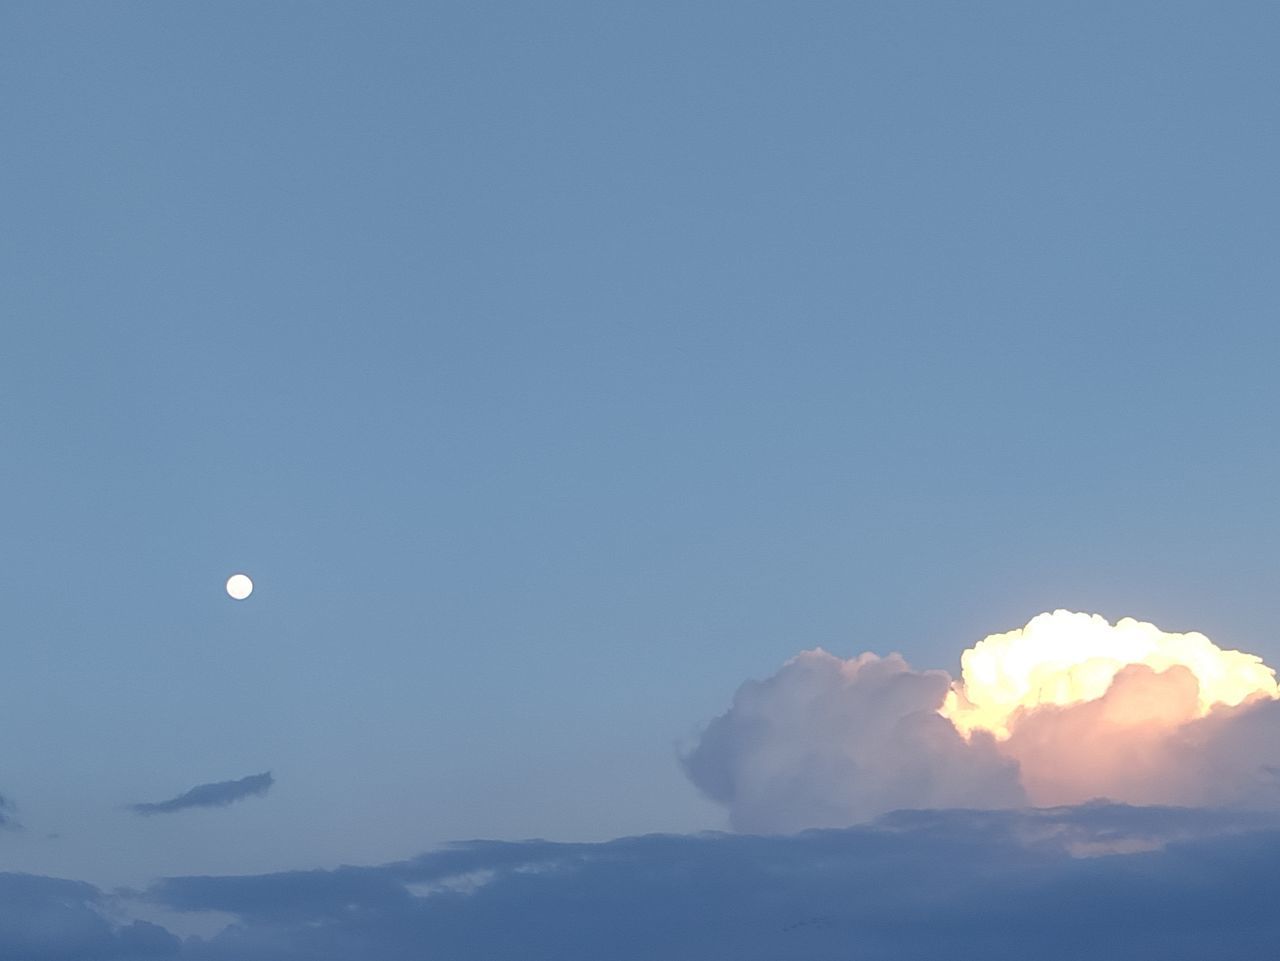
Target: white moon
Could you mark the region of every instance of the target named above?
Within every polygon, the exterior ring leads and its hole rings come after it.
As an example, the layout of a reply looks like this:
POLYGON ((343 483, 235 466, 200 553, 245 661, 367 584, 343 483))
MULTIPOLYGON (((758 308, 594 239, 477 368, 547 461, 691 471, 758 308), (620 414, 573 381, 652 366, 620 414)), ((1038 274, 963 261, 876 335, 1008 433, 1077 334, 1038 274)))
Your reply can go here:
POLYGON ((249 597, 253 590, 253 582, 245 573, 235 573, 226 581, 226 591, 231 598, 240 601, 249 597))

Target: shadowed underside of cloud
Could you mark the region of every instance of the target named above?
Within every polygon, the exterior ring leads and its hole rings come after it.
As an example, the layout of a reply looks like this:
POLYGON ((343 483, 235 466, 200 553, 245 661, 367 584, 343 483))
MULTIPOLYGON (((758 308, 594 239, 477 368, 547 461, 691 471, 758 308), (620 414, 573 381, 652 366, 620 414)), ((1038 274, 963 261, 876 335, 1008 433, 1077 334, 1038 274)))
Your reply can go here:
POLYGON ((109 898, 88 883, 20 874, 0 874, 0 957, 6 961, 88 961, 92 959, 110 959, 114 961, 175 956, 182 948, 180 940, 159 926, 142 921, 112 924, 104 916, 109 908, 109 898))
POLYGON ((153 925, 111 926, 101 919, 109 899, 87 884, 23 876, 0 876, 0 959, 172 958, 195 961, 329 961, 448 958, 454 961, 703 961, 715 957, 747 961, 887 961, 900 958, 1073 959, 1268 957, 1280 931, 1273 893, 1280 880, 1280 823, 1273 815, 1169 808, 1138 808, 1101 803, 1070 808, 1022 811, 914 811, 897 813, 868 826, 773 837, 742 835, 650 836, 603 843, 471 842, 388 865, 255 876, 170 878, 153 886, 146 897, 167 910, 231 912, 239 920, 214 938, 179 941, 153 925))
POLYGON ((133 804, 130 809, 137 814, 145 816, 170 813, 193 808, 225 806, 251 796, 266 794, 275 782, 270 771, 234 780, 202 784, 194 787, 182 794, 162 802, 133 804))

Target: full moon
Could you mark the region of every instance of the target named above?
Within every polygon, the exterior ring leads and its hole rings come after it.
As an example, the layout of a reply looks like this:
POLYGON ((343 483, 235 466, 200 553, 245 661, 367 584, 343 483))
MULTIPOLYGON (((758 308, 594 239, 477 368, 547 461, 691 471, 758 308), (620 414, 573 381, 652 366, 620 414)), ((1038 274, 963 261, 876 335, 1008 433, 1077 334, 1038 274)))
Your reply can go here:
POLYGON ((253 582, 245 573, 235 573, 226 581, 226 590, 229 596, 238 601, 247 599, 253 591, 253 582))

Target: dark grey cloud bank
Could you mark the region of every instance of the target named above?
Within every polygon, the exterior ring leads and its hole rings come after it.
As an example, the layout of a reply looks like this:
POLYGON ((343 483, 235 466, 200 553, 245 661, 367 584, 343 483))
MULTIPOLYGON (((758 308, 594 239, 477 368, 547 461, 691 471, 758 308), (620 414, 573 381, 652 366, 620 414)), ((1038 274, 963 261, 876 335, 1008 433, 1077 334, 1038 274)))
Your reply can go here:
POLYGON ((780 961, 870 961, 922 957, 1002 959, 1182 959, 1270 957, 1280 929, 1273 896, 1280 879, 1280 824, 1273 815, 1097 804, 1042 811, 916 811, 895 813, 871 825, 771 837, 738 835, 650 836, 603 843, 470 842, 389 865, 251 876, 169 878, 143 895, 168 910, 230 912, 239 920, 214 938, 180 940, 150 924, 107 925, 100 915, 110 899, 87 884, 11 875, 0 880, 0 959, 176 958, 185 961, 390 961, 447 958, 457 961, 780 961))
POLYGON ((182 942, 164 929, 141 920, 112 925, 104 916, 110 909, 110 899, 92 885, 81 882, 19 874, 0 874, 0 959, 7 961, 84 961, 109 958, 113 961, 176 956, 182 949, 182 942))
POLYGON ((265 795, 275 782, 270 771, 234 780, 201 784, 173 798, 161 802, 133 804, 130 809, 136 813, 145 816, 177 812, 193 808, 225 806, 237 801, 256 795, 265 795))

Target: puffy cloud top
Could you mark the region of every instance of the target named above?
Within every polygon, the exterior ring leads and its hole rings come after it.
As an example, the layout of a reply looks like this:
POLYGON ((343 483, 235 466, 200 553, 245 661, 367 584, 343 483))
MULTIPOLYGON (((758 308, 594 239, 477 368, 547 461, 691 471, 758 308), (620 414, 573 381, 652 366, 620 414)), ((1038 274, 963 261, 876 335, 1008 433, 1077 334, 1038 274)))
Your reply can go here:
POLYGON ((1100 615, 1059 611, 1038 615, 1022 628, 986 637, 961 655, 962 679, 948 696, 943 712, 965 734, 978 727, 1007 738, 1014 714, 1044 705, 1065 705, 1100 699, 1119 673, 1130 665, 1143 665, 1158 673, 1184 667, 1196 680, 1195 715, 1204 716, 1216 705, 1234 706, 1254 697, 1277 697, 1276 673, 1257 656, 1234 650, 1223 650, 1201 633, 1168 633, 1149 623, 1125 617, 1113 625, 1100 615))

